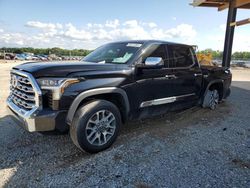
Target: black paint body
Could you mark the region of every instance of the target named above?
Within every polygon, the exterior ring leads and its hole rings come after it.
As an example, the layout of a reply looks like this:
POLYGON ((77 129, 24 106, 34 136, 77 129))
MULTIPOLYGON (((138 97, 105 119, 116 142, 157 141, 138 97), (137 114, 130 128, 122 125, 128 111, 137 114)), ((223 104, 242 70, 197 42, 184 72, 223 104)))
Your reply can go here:
MULTIPOLYGON (((79 78, 80 82, 72 84, 66 88, 59 102, 57 111, 67 112, 75 99, 81 93, 89 90, 98 88, 115 87, 124 90, 127 96, 129 103, 129 112, 124 114, 124 120, 128 119, 143 118, 153 115, 164 113, 168 111, 183 109, 200 104, 206 91, 211 84, 218 84, 221 86, 220 99, 226 98, 229 94, 232 75, 226 68, 220 67, 200 67, 195 55, 194 56, 192 65, 188 67, 181 67, 177 68, 169 65, 173 64, 173 59, 169 50, 168 46, 175 45, 188 47, 193 50, 191 46, 160 41, 131 41, 142 43, 143 45, 129 62, 125 64, 104 64, 80 62, 61 62, 35 63, 26 63, 13 68, 31 73, 35 78, 50 77, 79 78), (144 66, 144 62, 147 55, 151 53, 152 49, 160 45, 164 45, 168 58, 164 67, 148 67, 144 66), (141 103, 158 99, 173 97, 185 96, 171 103, 140 108, 141 103), (167 78, 166 75, 175 75, 175 78, 167 78), (191 92, 195 95, 188 96, 191 92)), ((102 95, 92 97, 102 98, 102 95)), ((57 118, 63 121, 65 121, 65 118, 57 118)), ((42 103, 46 103, 46 94, 45 99, 42 103)), ((108 94, 105 94, 106 99, 108 94)), ((118 108, 123 108, 123 105, 118 108)), ((66 113, 61 113, 65 116, 66 113)))

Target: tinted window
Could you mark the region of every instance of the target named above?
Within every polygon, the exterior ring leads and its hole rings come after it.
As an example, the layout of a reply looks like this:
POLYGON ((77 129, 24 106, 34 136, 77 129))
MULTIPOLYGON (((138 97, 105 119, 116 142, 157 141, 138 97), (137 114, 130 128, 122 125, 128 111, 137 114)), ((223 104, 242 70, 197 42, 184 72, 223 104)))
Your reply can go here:
POLYGON ((192 52, 189 47, 178 45, 171 45, 167 48, 169 48, 170 57, 172 61, 170 62, 172 62, 170 66, 173 67, 187 67, 193 64, 193 56, 192 52))
POLYGON ((161 57, 163 60, 166 67, 168 64, 168 59, 166 54, 166 50, 164 45, 156 45, 151 48, 154 49, 152 52, 147 55, 147 57, 161 57))

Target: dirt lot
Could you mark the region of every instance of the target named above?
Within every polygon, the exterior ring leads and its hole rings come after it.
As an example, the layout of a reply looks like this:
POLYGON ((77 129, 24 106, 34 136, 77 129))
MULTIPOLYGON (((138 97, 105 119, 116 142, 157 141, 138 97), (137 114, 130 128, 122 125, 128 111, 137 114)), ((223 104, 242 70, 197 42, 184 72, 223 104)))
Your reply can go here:
POLYGON ((232 90, 232 94, 228 101, 220 105, 216 112, 196 107, 180 113, 167 115, 139 122, 132 122, 125 125, 120 136, 114 145, 106 151, 93 155, 81 152, 73 145, 68 135, 42 135, 38 133, 28 133, 17 126, 6 113, 5 102, 8 92, 9 68, 16 63, 0 64, 1 68, 0 84, 1 88, 0 93, 0 142, 0 187, 95 187, 172 187, 250 187, 250 114, 249 110, 250 102, 250 70, 242 69, 233 70, 234 74, 232 90))

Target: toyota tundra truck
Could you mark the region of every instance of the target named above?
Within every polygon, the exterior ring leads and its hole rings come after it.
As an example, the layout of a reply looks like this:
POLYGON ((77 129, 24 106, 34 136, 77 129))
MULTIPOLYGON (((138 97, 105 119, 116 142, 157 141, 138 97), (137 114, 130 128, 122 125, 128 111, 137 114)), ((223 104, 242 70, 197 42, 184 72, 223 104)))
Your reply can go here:
POLYGON ((145 118, 165 113, 189 108, 196 105, 206 108, 215 109, 218 104, 230 95, 231 75, 230 69, 222 67, 203 67, 199 65, 194 50, 192 46, 155 40, 142 40, 138 41, 128 41, 109 43, 98 48, 78 62, 32 62, 19 65, 11 69, 10 94, 7 100, 7 104, 10 112, 28 132, 37 132, 56 131, 65 132, 70 131, 70 135, 74 144, 82 150, 92 153, 98 152, 108 148, 116 139, 123 124, 128 120, 145 118))

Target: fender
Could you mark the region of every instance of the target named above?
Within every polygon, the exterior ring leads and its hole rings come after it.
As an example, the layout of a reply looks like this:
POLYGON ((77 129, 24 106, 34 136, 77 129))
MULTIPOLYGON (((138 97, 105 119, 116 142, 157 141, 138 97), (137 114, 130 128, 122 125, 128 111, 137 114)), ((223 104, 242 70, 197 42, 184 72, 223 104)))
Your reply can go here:
POLYGON ((217 83, 221 83, 223 86, 224 88, 224 80, 220 79, 215 79, 217 80, 210 81, 206 88, 206 89, 203 95, 203 100, 204 98, 204 97, 207 93, 209 89, 209 87, 213 84, 217 83))
POLYGON ((66 118, 66 123, 70 125, 73 119, 75 113, 79 105, 85 98, 96 95, 101 94, 113 93, 117 93, 121 95, 123 98, 125 104, 127 116, 128 114, 130 109, 129 102, 126 92, 122 89, 114 87, 107 87, 103 88, 98 88, 85 91, 81 93, 75 98, 70 107, 66 118))

